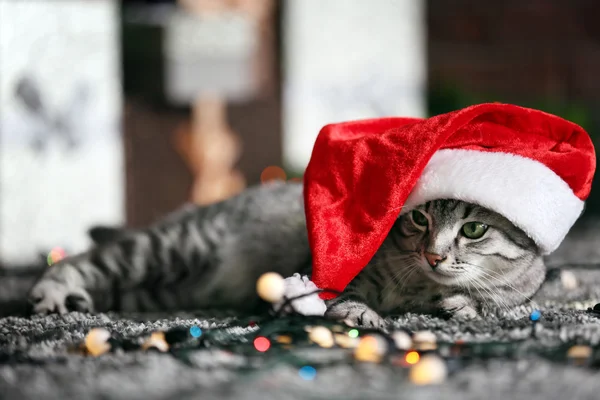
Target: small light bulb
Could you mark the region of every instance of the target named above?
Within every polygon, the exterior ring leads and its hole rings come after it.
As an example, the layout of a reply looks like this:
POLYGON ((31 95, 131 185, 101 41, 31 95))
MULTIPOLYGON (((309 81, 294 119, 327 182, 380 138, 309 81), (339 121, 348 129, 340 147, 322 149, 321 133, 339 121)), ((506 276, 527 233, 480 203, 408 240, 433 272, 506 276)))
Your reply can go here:
POLYGON ((279 302, 283 298, 285 291, 285 281, 283 277, 279 274, 274 272, 270 272, 264 274, 257 280, 256 289, 259 296, 264 300, 271 303, 275 303, 279 302))

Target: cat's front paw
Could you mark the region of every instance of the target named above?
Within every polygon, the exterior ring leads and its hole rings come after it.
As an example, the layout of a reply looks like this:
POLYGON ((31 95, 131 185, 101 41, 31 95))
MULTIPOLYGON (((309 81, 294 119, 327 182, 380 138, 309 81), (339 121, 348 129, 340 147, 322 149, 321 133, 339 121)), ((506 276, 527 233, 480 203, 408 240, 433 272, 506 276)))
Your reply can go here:
POLYGON ((93 312, 93 301, 90 295, 85 289, 78 287, 70 286, 62 282, 49 279, 41 279, 31 290, 28 297, 31 304, 33 313, 38 314, 46 314, 57 313, 62 315, 72 311, 89 312, 93 312))
POLYGON ((478 314, 475 303, 474 304, 473 300, 463 295, 455 295, 444 299, 440 302, 440 306, 444 312, 448 314, 453 318, 460 319, 464 319, 468 320, 477 318, 478 314))
POLYGON ((355 326, 380 329, 384 330, 388 327, 388 322, 376 312, 364 304, 362 303, 351 301, 338 303, 328 308, 325 314, 327 318, 346 321, 355 326))

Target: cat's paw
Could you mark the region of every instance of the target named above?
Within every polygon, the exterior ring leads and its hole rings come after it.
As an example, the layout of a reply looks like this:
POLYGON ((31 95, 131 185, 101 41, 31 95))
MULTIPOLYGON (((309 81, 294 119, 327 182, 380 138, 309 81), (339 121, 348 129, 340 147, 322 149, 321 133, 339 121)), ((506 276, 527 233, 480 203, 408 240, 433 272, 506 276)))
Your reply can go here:
POLYGON ((466 306, 453 312, 452 317, 453 318, 463 320, 470 320, 478 318, 478 314, 477 310, 469 306, 466 306))
POLYGON ((361 303, 350 301, 338 303, 328 308, 325 314, 326 317, 342 321, 346 321, 355 326, 361 327, 374 328, 384 330, 388 328, 388 322, 376 312, 367 306, 361 303))
POLYGON ((454 295, 444 299, 440 302, 440 306, 445 313, 449 314, 452 318, 469 320, 474 319, 478 317, 478 313, 474 303, 471 299, 465 296, 461 295, 454 295))
POLYGON ((28 297, 34 314, 46 314, 57 313, 62 315, 72 311, 89 312, 93 312, 93 300, 87 291, 83 288, 70 286, 64 283, 50 279, 41 279, 31 290, 28 297))

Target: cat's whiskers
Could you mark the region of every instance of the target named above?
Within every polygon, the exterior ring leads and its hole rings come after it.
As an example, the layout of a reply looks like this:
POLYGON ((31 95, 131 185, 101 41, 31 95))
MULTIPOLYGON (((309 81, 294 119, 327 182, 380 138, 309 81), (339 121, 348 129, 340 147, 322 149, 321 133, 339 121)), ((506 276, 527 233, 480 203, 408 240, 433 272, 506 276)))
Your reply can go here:
POLYGON ((395 293, 401 294, 402 291, 413 274, 419 267, 417 263, 413 262, 409 264, 404 268, 400 270, 392 276, 392 279, 381 289, 384 294, 384 300, 388 300, 391 295, 395 293), (396 286, 391 290, 392 285, 396 286))
MULTIPOLYGON (((496 288, 492 286, 488 286, 479 281, 477 277, 467 273, 466 276, 468 283, 473 285, 478 292, 481 299, 488 308, 489 306, 488 300, 492 301, 494 305, 504 307, 508 311, 510 310, 509 306, 503 299, 501 295, 496 288), (481 290, 486 294, 485 296, 481 290)), ((469 289, 469 284, 465 286, 469 289)))
MULTIPOLYGON (((489 295, 489 297, 487 300, 491 300, 494 305, 503 308, 508 312, 510 311, 510 307, 508 305, 503 299, 501 295, 497 291, 494 291, 494 287, 490 287, 485 285, 477 279, 473 279, 473 283, 477 285, 489 295)), ((488 306, 489 308, 489 304, 485 304, 488 306)), ((483 300, 486 300, 484 297, 483 300)))
MULTIPOLYGON (((498 273, 494 274, 477 265, 469 263, 464 263, 478 269, 482 276, 488 277, 494 279, 501 284, 509 288, 522 296, 526 300, 532 302, 535 306, 535 301, 532 300, 531 297, 526 295, 513 286, 504 276, 498 273)), ((488 278, 488 282, 492 283, 488 278)))
POLYGON ((531 302, 533 306, 538 306, 537 304, 531 297, 524 294, 512 285, 501 276, 495 276, 490 273, 491 272, 486 271, 482 271, 487 277, 495 279, 496 281, 514 291, 518 294, 520 294, 524 299, 525 300, 531 302))
MULTIPOLYGON (((487 288, 489 292, 493 293, 492 299, 496 305, 501 305, 505 308, 507 312, 511 312, 511 307, 504 299, 497 286, 486 275, 482 275, 478 278, 482 279, 490 285, 483 285, 483 281, 478 283, 487 288)), ((516 290, 512 286, 511 289, 516 290)), ((492 278, 494 276, 488 275, 492 278)))
POLYGON ((479 285, 477 281, 473 278, 469 276, 467 276, 467 280, 471 283, 473 284, 473 288, 479 293, 480 300, 487 306, 485 307, 489 307, 486 296, 484 296, 482 292, 479 289, 479 285))
POLYGON ((400 290, 402 290, 409 277, 418 269, 418 259, 414 259, 419 255, 416 251, 403 250, 396 248, 391 248, 388 244, 384 249, 386 252, 385 258, 375 264, 378 268, 383 262, 387 266, 398 261, 402 261, 406 263, 405 265, 392 275, 392 279, 384 286, 383 291, 390 289, 391 285, 396 284, 397 287, 387 293, 385 299, 387 299, 391 293, 398 291, 398 286, 400 282, 401 284, 400 290), (390 250, 393 250, 394 254, 389 254, 390 250))

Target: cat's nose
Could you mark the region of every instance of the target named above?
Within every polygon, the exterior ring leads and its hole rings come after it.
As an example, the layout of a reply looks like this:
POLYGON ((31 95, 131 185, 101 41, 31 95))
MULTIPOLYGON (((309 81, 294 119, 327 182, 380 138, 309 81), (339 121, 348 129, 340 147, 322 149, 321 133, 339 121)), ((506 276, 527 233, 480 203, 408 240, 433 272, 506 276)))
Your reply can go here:
POLYGON ((424 255, 428 262, 431 267, 435 269, 438 265, 438 264, 446 259, 446 257, 443 257, 437 254, 429 253, 425 252, 424 255))

